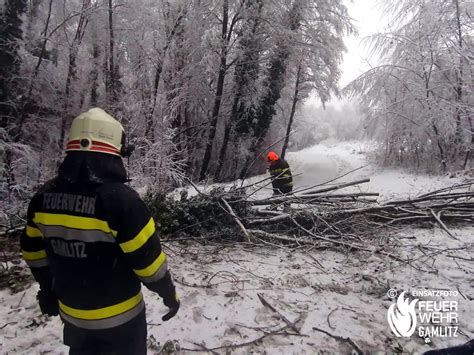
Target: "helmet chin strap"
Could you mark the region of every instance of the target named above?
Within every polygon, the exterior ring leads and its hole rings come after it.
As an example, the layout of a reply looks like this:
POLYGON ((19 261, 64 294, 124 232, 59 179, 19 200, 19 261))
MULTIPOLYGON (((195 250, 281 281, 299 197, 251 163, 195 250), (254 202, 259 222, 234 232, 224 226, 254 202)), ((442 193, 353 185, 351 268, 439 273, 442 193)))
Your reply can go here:
POLYGON ((128 156, 127 158, 126 156, 127 162, 127 168, 125 169, 126 173, 126 178, 128 183, 130 181, 129 174, 129 169, 128 169, 130 165, 130 156, 128 156))
POLYGON ((135 148, 134 145, 128 144, 122 146, 121 151, 120 153, 123 158, 129 158, 133 152, 135 148))
POLYGON ((120 155, 124 158, 129 158, 133 152, 135 148, 136 147, 132 144, 130 144, 129 145, 128 140, 124 131, 122 131, 121 146, 120 155))
MULTIPOLYGON (((130 157, 134 150, 135 150, 135 146, 133 144, 129 144, 126 136, 125 132, 122 132, 122 137, 121 141, 122 145, 121 147, 120 154, 122 158, 127 160, 127 169, 130 165, 130 157)), ((129 172, 128 168, 127 170, 126 168, 126 175, 127 181, 130 181, 129 172)))

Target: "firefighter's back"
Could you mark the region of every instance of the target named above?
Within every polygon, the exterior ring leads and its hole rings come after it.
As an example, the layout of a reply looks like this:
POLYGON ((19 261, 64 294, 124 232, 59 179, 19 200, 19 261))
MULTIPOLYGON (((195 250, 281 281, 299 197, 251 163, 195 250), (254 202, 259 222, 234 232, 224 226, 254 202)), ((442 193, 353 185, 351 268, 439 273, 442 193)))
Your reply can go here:
MULTIPOLYGON (((128 301, 129 307, 124 306, 109 315, 117 316, 136 307, 139 312, 141 299, 140 282, 128 264, 116 241, 116 231, 111 228, 110 216, 115 214, 110 208, 115 206, 114 201, 120 202, 122 195, 126 194, 128 188, 120 183, 109 183, 101 184, 86 182, 69 183, 60 179, 55 179, 38 193, 34 221, 44 235, 45 247, 54 281, 53 288, 59 298, 61 315, 78 326, 82 326, 84 318, 86 324, 93 320, 92 316, 86 317, 87 311, 100 309, 121 304, 128 301)), ((97 319, 104 318, 96 311, 97 319)))

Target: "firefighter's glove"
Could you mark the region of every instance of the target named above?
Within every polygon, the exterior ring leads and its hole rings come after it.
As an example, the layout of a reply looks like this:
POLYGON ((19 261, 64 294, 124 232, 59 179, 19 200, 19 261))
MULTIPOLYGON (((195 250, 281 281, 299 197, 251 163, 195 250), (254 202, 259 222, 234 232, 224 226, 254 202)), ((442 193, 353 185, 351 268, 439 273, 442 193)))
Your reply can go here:
POLYGON ((177 294, 176 293, 172 296, 164 297, 163 300, 164 305, 169 308, 169 312, 162 317, 162 321, 167 321, 176 315, 178 311, 180 306, 180 302, 177 294))
POLYGON ((50 316, 57 316, 59 313, 59 309, 58 300, 55 294, 51 291, 46 291, 42 289, 40 289, 37 294, 37 298, 42 314, 50 316))

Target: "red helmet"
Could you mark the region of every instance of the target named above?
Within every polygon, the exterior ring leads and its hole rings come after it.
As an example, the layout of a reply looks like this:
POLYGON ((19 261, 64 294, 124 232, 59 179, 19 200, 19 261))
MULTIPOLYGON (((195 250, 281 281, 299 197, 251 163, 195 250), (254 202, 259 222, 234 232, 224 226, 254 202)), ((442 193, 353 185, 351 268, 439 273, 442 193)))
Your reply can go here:
POLYGON ((277 161, 279 158, 278 154, 273 151, 269 151, 271 152, 268 152, 267 156, 267 160, 271 162, 272 161, 277 161))

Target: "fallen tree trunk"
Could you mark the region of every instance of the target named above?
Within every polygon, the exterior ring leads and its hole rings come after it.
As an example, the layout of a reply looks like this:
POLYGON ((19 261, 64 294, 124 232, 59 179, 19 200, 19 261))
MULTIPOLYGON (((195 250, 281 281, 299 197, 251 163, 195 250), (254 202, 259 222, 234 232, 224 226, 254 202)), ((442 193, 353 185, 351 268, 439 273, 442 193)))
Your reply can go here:
POLYGON ((316 194, 328 192, 341 189, 343 188, 357 185, 370 182, 370 179, 366 178, 368 179, 357 180, 357 181, 341 184, 336 185, 334 186, 316 190, 312 190, 302 193, 305 194, 316 194))
POLYGON ((247 200, 248 203, 254 206, 272 205, 284 203, 302 203, 306 204, 311 203, 317 203, 321 201, 327 202, 327 200, 342 199, 345 201, 360 201, 359 197, 370 197, 379 196, 379 193, 369 192, 363 192, 339 194, 326 194, 329 192, 370 182, 370 179, 363 179, 348 183, 340 184, 326 188, 315 190, 313 190, 301 193, 279 195, 272 197, 259 200, 247 200))
MULTIPOLYGON (((378 197, 379 193, 363 191, 359 185, 368 183, 370 178, 330 186, 319 184, 318 189, 302 190, 296 193, 255 200, 256 193, 262 189, 259 183, 231 189, 218 188, 206 193, 198 190, 199 194, 187 200, 170 202, 169 207, 177 211, 156 211, 157 218, 163 226, 162 220, 171 213, 171 220, 177 227, 173 229, 167 229, 164 233, 176 237, 205 235, 202 240, 209 240, 208 235, 215 235, 215 239, 228 238, 250 243, 279 244, 302 246, 341 248, 345 250, 359 250, 363 252, 376 253, 396 258, 380 240, 392 230, 397 231, 402 227, 438 225, 450 238, 457 239, 456 235, 449 229, 453 224, 474 224, 474 194, 471 189, 474 182, 461 184, 409 199, 389 201, 381 204, 370 197, 378 197), (283 211, 275 210, 283 206, 283 211)), ((260 183, 268 185, 268 178, 260 183)))

